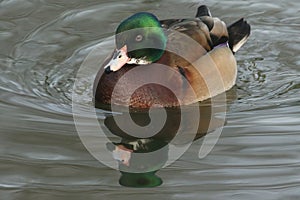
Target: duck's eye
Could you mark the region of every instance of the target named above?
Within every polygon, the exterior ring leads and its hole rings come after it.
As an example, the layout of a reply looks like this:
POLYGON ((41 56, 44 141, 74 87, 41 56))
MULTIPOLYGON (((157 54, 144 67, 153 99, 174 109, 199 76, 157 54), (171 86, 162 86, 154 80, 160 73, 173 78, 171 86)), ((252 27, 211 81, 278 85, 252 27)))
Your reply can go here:
POLYGON ((138 43, 139 42, 143 40, 143 36, 139 34, 139 36, 138 34, 135 39, 138 43))

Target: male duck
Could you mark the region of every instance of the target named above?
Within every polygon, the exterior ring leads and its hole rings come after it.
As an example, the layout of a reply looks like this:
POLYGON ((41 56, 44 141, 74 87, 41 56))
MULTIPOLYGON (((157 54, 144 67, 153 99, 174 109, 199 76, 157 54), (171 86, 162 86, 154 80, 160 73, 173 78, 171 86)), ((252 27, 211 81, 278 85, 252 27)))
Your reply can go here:
POLYGON ((237 66, 236 61, 233 55, 246 41, 250 34, 250 26, 243 18, 226 27, 225 23, 219 19, 212 17, 209 10, 205 5, 199 6, 196 18, 188 19, 172 19, 159 21, 153 14, 145 12, 137 13, 126 19, 119 25, 116 31, 116 49, 110 58, 106 61, 96 77, 94 85, 95 103, 106 104, 113 104, 133 107, 136 108, 148 108, 152 106, 158 106, 171 107, 189 104, 207 99, 219 94, 231 88, 235 83, 237 72, 237 66))

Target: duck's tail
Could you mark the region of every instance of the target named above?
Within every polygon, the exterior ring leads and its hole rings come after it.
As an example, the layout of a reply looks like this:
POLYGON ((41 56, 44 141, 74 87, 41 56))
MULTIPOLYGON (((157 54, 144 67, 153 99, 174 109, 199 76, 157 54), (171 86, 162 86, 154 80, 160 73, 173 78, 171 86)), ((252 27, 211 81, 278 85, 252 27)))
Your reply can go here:
POLYGON ((246 42, 250 34, 251 28, 249 24, 242 18, 241 19, 235 22, 227 27, 229 38, 228 40, 229 46, 234 53, 246 42))
POLYGON ((196 17, 209 16, 211 17, 212 16, 210 11, 208 7, 205 5, 201 5, 200 7, 199 5, 196 15, 196 17))

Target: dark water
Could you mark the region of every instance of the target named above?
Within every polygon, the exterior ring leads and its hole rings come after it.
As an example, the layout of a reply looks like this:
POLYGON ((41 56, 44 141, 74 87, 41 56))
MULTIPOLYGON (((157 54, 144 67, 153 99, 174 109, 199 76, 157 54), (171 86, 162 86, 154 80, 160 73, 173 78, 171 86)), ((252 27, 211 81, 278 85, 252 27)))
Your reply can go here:
MULTIPOLYGON (((161 18, 176 18, 193 16, 200 1, 187 2, 181 1, 117 1, 103 2, 94 0, 65 2, 54 0, 23 0, 5 0, 0 2, 0 98, 1 125, 0 140, 0 193, 1 199, 100 199, 130 199, 134 198, 153 199, 169 198, 176 199, 300 199, 300 98, 300 44, 299 39, 300 23, 300 4, 298 0, 280 1, 213 1, 205 2, 211 9, 212 13, 228 23, 244 16, 252 26, 252 33, 248 42, 236 55, 239 64, 237 84, 228 94, 235 96, 230 102, 222 135, 210 154, 202 160, 197 157, 203 139, 197 140, 179 160, 157 173, 164 181, 162 186, 150 189, 126 188, 118 184, 120 173, 102 164, 89 154, 79 138, 75 128, 71 109, 73 85, 77 71, 88 53, 100 42, 111 36, 119 22, 130 14, 140 11, 147 11, 155 13, 161 18)), ((97 110, 99 118, 105 118, 106 112, 97 110)), ((103 56, 111 49, 98 53, 103 56)), ((83 83, 82 92, 87 92, 83 83)))

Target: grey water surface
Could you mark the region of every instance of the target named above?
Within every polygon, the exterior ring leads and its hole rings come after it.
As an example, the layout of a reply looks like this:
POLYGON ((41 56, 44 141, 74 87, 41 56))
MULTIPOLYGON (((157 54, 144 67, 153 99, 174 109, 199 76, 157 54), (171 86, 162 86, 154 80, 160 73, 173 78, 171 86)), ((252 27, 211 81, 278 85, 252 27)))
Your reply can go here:
MULTIPOLYGON (((84 1, 34 0, 1 0, 0 5, 0 138, 0 200, 21 200, 108 199, 196 199, 240 199, 245 200, 262 199, 266 200, 300 199, 300 14, 300 4, 298 0, 261 0, 238 1, 234 0, 216 1, 160 1, 156 0, 148 1, 139 0, 129 1, 104 1, 88 0, 84 1), (238 63, 238 74, 236 86, 227 93, 236 96, 229 102, 225 126, 217 144, 209 155, 202 159, 197 157, 203 139, 198 140, 173 164, 159 171, 158 175, 164 180, 160 187, 142 189, 122 187, 118 183, 120 173, 97 161, 86 149, 79 138, 74 124, 71 106, 73 85, 77 72, 85 58, 94 46, 111 37, 121 20, 138 11, 154 12, 160 19, 193 17, 199 4, 208 4, 213 15, 221 18, 228 23, 243 17, 252 25, 252 32, 249 40, 236 55, 238 63)), ((106 117, 107 111, 96 110, 100 119, 106 117)), ((112 49, 103 49, 98 56, 106 56, 112 49)), ((82 92, 86 92, 83 84, 82 92)))

